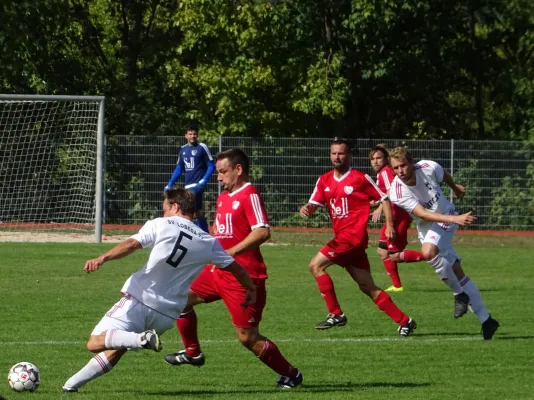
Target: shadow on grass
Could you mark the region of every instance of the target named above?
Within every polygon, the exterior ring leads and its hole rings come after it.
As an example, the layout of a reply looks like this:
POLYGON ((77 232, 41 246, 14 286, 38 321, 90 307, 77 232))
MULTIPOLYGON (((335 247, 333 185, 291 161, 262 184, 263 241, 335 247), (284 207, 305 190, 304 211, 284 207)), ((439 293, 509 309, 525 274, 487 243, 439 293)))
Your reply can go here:
POLYGON ((304 384, 296 389, 288 390, 274 388, 269 390, 262 389, 244 388, 240 390, 233 389, 229 390, 187 390, 165 391, 157 391, 143 392, 144 395, 165 396, 182 396, 186 395, 193 396, 198 396, 232 394, 272 394, 277 392, 290 395, 297 395, 300 393, 321 393, 344 392, 351 392, 373 388, 419 388, 431 386, 431 383, 409 383, 387 382, 379 382, 357 383, 348 382, 344 383, 304 384))
MULTIPOLYGON (((503 340, 534 340, 534 336, 501 336, 499 335, 501 334, 496 334, 500 336, 496 336, 495 335, 494 339, 503 340)), ((504 332, 503 335, 505 335, 504 332)))
MULTIPOLYGON (((447 288, 407 288, 409 289, 405 289, 405 291, 416 292, 423 292, 427 293, 438 292, 447 292, 452 294, 451 290, 447 288)), ((480 292, 497 292, 502 291, 507 289, 504 288, 488 288, 482 289, 478 288, 480 292)))
POLYGON ((434 337, 438 338, 441 336, 461 336, 459 337, 466 336, 481 336, 481 332, 432 332, 422 333, 416 332, 410 336, 414 338, 419 337, 434 337))

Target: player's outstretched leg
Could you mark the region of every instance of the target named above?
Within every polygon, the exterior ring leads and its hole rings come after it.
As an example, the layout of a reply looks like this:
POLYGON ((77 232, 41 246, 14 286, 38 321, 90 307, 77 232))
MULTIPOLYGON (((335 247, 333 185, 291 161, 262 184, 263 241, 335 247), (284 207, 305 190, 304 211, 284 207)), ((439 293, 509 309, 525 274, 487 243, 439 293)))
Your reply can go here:
MULTIPOLYGON (((482 300, 480 292, 472 280, 465 274, 460 281, 465 293, 469 294, 469 307, 471 310, 477 317, 482 325, 482 335, 485 340, 490 340, 493 336, 500 325, 496 320, 491 317, 482 300)), ((461 271, 461 267, 458 262, 458 266, 461 271)))
POLYGON ((292 389, 302 384, 303 378, 301 372, 285 359, 276 344, 260 334, 258 328, 240 328, 236 327, 236 332, 241 343, 255 354, 261 362, 280 375, 277 381, 277 386, 286 389, 292 389))
POLYGON ((302 384, 303 378, 302 374, 299 370, 296 377, 281 376, 277 381, 277 384, 279 388, 286 389, 292 389, 302 384))
POLYGON ((499 322, 494 319, 490 316, 489 316, 487 320, 482 324, 482 333, 484 340, 491 340, 493 336, 497 330, 500 326, 499 322))
POLYGON ((205 364, 205 357, 200 348, 197 331, 198 323, 196 314, 193 308, 180 315, 180 318, 176 321, 176 325, 180 333, 185 349, 178 352, 169 354, 164 357, 166 362, 172 365, 182 365, 187 364, 199 367, 205 364))
POLYGON ((79 389, 89 382, 111 371, 118 362, 127 349, 122 349, 120 350, 107 350, 97 354, 78 372, 66 381, 62 388, 63 392, 78 392, 79 389))
POLYGON ((316 330, 324 330, 332 328, 338 326, 345 326, 347 323, 347 317, 343 313, 338 315, 330 313, 328 313, 326 319, 315 326, 316 330))
POLYGON ((393 284, 384 291, 389 292, 400 292, 404 291, 400 278, 398 271, 398 267, 397 263, 388 257, 388 258, 382 260, 384 267, 390 278, 393 284))
POLYGON ((376 286, 369 271, 368 262, 361 264, 366 268, 360 268, 352 267, 346 268, 347 271, 359 286, 360 290, 371 298, 377 306, 395 322, 399 325, 398 333, 402 336, 408 336, 415 330, 417 326, 414 320, 412 319, 401 310, 397 306, 386 292, 376 286))
POLYGON ((333 282, 330 275, 325 271, 332 262, 320 252, 310 261, 310 263, 308 267, 315 279, 322 297, 328 309, 328 314, 326 319, 315 326, 316 329, 321 330, 329 329, 336 326, 343 326, 347 324, 347 319, 342 310, 337 298, 333 282))

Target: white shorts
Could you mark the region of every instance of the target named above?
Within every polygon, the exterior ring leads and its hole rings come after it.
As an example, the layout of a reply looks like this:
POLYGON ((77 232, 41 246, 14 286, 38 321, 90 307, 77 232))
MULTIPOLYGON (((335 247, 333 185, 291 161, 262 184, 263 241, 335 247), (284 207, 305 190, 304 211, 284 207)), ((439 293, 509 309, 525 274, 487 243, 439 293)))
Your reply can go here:
POLYGON ((440 255, 446 258, 453 264, 456 260, 461 261, 461 258, 453 249, 452 243, 454 235, 457 229, 457 225, 453 224, 446 231, 436 223, 433 223, 429 228, 418 230, 418 237, 421 243, 430 243, 435 245, 438 247, 440 255))
POLYGON ((159 336, 175 326, 175 319, 160 313, 138 301, 129 295, 125 295, 110 309, 95 327, 91 335, 99 335, 112 329, 117 329, 125 331, 141 333, 147 330, 155 329, 159 336))

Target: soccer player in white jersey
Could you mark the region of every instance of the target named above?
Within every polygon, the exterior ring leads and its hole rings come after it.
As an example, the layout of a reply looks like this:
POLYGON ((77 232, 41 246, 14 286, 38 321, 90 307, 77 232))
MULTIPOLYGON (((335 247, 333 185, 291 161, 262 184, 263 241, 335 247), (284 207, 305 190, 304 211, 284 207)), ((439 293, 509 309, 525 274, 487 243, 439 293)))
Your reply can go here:
POLYGON ((162 350, 159 335, 174 327, 175 321, 188 303, 188 293, 190 285, 208 263, 216 265, 232 274, 241 285, 247 289, 242 305, 245 307, 256 302, 256 288, 246 270, 231 257, 222 247, 218 240, 205 232, 191 222, 195 209, 195 196, 193 192, 179 188, 164 191, 163 217, 146 222, 139 232, 102 255, 86 262, 84 269, 87 273, 96 272, 105 262, 125 257, 139 249, 152 248, 147 262, 143 267, 128 278, 121 291, 123 296, 105 315, 93 330, 87 344, 87 348, 96 355, 77 373, 64 384, 63 392, 77 392, 83 385, 112 370, 128 349, 149 349, 158 352, 162 350))
POLYGON ((441 182, 446 183, 453 191, 457 198, 463 198, 466 192, 463 186, 456 184, 452 176, 434 161, 424 160, 415 163, 409 151, 403 147, 398 147, 390 153, 390 164, 396 175, 389 190, 389 197, 393 203, 401 207, 413 215, 417 225, 418 235, 422 245, 422 252, 425 259, 435 270, 445 284, 451 289, 455 296, 455 318, 459 318, 466 313, 469 306, 482 325, 482 333, 485 340, 491 339, 499 326, 498 322, 491 317, 482 301, 480 293, 474 283, 465 275, 461 265, 461 258, 457 255, 452 246, 452 240, 458 225, 470 225, 477 219, 469 212, 458 216, 454 206, 443 193, 440 186, 441 182))

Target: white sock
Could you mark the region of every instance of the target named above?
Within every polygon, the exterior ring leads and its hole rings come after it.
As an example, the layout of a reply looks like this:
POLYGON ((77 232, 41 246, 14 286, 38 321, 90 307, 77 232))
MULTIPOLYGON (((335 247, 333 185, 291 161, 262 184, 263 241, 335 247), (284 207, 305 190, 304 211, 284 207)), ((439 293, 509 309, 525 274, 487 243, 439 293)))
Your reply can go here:
POLYGON ((490 315, 482 301, 480 292, 474 283, 470 279, 468 276, 464 276, 460 282, 465 292, 469 297, 469 306, 471 310, 478 318, 481 323, 485 322, 489 317, 490 315))
POLYGON ((449 262, 446 258, 438 254, 438 255, 428 262, 435 270, 436 273, 440 276, 442 281, 453 291, 454 295, 456 295, 463 292, 462 286, 460 284, 454 272, 452 267, 453 263, 449 262))
POLYGON ((78 372, 70 378, 68 380, 63 386, 64 388, 71 389, 77 389, 89 382, 106 373, 111 371, 113 367, 109 362, 104 352, 101 352, 95 356, 78 372))
POLYGON ((140 334, 133 332, 124 331, 116 329, 112 329, 107 331, 105 337, 105 345, 106 349, 113 349, 136 348, 141 348, 140 334))

